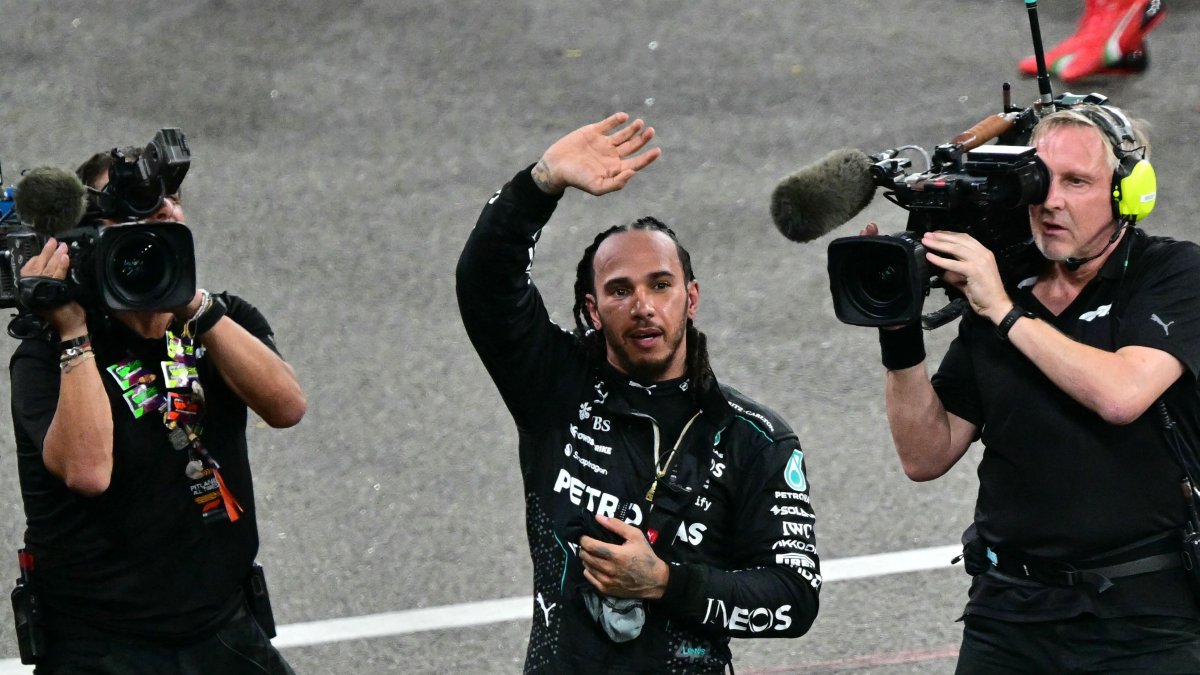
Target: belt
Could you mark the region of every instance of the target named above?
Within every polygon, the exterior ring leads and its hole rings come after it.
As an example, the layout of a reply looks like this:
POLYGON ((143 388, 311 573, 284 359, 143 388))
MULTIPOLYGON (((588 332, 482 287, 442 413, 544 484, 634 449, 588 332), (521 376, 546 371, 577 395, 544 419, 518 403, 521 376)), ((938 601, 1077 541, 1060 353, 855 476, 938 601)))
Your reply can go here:
MULTIPOLYGON (((989 546, 986 550, 987 558, 994 569, 1008 575, 1054 585, 1067 586, 1090 584, 1097 586, 1101 593, 1114 586, 1112 580, 1183 567, 1182 555, 1178 549, 1156 553, 1114 564, 1096 565, 1085 562, 1073 563, 1027 557, 1013 552, 995 549, 989 546)), ((1095 558, 1099 560, 1157 544, 1173 534, 1158 535, 1095 558)), ((1154 547, 1161 551, 1161 545, 1154 547)))

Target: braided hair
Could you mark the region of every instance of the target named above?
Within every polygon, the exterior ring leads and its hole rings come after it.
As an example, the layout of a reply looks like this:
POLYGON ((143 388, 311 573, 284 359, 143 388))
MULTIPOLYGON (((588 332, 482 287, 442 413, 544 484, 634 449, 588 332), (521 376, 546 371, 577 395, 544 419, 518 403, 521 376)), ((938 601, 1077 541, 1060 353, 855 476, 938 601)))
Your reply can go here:
MULTIPOLYGON (((596 235, 593 241, 585 250, 578 264, 574 288, 574 299, 573 314, 576 326, 574 333, 587 350, 590 355, 600 360, 606 359, 607 347, 603 332, 594 328, 591 324, 586 298, 589 294, 595 297, 594 258, 601 243, 614 234, 638 230, 660 232, 668 236, 674 243, 683 270, 685 284, 695 280, 689 252, 681 245, 675 232, 663 222, 651 216, 646 216, 627 224, 615 225, 596 235)), ((706 336, 695 327, 693 322, 689 317, 686 323, 687 369, 695 386, 693 390, 697 396, 707 388, 713 379, 707 351, 706 336)))

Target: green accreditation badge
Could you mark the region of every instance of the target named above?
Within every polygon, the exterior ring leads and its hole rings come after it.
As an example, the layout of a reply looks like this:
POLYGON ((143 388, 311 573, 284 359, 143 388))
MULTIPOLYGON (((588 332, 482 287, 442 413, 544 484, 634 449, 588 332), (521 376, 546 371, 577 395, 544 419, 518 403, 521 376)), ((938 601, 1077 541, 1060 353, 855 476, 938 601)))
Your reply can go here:
POLYGON ((148 412, 159 411, 167 401, 156 384, 157 376, 145 367, 140 360, 129 357, 107 367, 106 370, 114 379, 123 391, 123 398, 135 418, 140 418, 148 412))

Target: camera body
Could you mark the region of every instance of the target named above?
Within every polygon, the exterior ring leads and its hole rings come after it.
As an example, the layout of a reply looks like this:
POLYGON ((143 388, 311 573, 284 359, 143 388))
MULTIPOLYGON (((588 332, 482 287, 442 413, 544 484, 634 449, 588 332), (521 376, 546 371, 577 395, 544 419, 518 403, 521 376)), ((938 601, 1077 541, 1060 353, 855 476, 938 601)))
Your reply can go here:
MULTIPOLYGON (((194 243, 189 229, 180 222, 87 225, 61 233, 56 238, 67 245, 71 264, 66 280, 12 275, 16 280, 13 295, 0 295, 0 306, 18 307, 33 311, 46 310, 74 300, 87 307, 103 307, 113 310, 155 310, 176 307, 187 303, 194 297, 196 286, 194 243)), ((20 269, 31 254, 35 256, 45 242, 42 235, 29 231, 6 234, 7 254, 10 264, 6 274, 20 269)))
POLYGON ((26 261, 40 249, 39 236, 32 229, 21 224, 15 209, 16 188, 11 186, 7 187, 0 186, 0 239, 4 243, 0 250, 0 307, 16 307, 17 282, 19 271, 26 261))
POLYGON ((109 169, 109 182, 102 190, 94 194, 94 201, 100 217, 120 221, 141 220, 154 214, 167 196, 178 193, 182 182, 190 166, 191 153, 182 130, 176 128, 164 128, 159 130, 136 158, 127 157, 118 149, 112 149, 112 163, 109 169))
POLYGON ((1044 260, 1032 240, 1027 206, 1044 202, 1049 184, 1049 172, 1028 142, 1041 116, 1052 111, 1071 109, 1080 105, 1103 105, 1109 100, 1103 94, 1061 94, 1051 99, 1047 90, 1044 101, 1023 109, 1009 105, 1006 85, 1002 131, 995 135, 996 144, 976 145, 965 139, 970 132, 936 148, 923 173, 911 173, 911 161, 898 155, 905 149, 921 149, 910 145, 872 155, 871 178, 887 199, 909 212, 906 232, 890 235, 846 237, 832 241, 828 250, 828 270, 836 318, 847 324, 876 327, 909 324, 921 320, 926 328, 935 328, 957 317, 962 305, 954 302, 937 312, 922 315, 922 305, 931 288, 944 287, 954 301, 962 297, 958 291, 941 283, 940 271, 927 264, 921 238, 924 233, 935 230, 966 232, 994 253, 1001 278, 1007 285, 1029 274, 1044 260))
MULTIPOLYGON (((78 226, 54 231, 54 238, 67 245, 71 263, 66 280, 21 276, 20 270, 46 243, 48 235, 26 223, 18 209, 2 207, 13 202, 25 183, 5 190, 0 201, 0 306, 38 312, 75 300, 86 306, 114 310, 159 310, 186 304, 195 295, 196 273, 193 237, 185 225, 174 222, 137 222, 155 213, 167 197, 177 193, 190 164, 190 153, 183 132, 174 128, 160 129, 138 157, 128 157, 118 149, 112 150, 108 184, 101 190, 92 190, 88 209, 78 226)), ((53 210, 60 195, 55 184, 42 182, 37 189, 46 189, 46 197, 22 195, 29 203, 53 210)))
POLYGON ((936 272, 927 264, 920 236, 931 230, 964 231, 995 253, 1003 277, 1025 267, 1022 262, 1030 257, 1031 235, 1026 206, 1044 201, 1049 181, 1048 172, 1031 146, 1003 144, 985 145, 968 152, 958 144, 945 144, 935 149, 930 170, 919 174, 909 174, 910 159, 896 157, 893 150, 873 157, 872 177, 877 185, 886 188, 885 197, 909 212, 907 231, 896 235, 845 237, 831 242, 828 252, 828 265, 835 312, 840 321, 854 325, 881 326, 912 323, 920 318, 924 298, 937 282, 936 272))

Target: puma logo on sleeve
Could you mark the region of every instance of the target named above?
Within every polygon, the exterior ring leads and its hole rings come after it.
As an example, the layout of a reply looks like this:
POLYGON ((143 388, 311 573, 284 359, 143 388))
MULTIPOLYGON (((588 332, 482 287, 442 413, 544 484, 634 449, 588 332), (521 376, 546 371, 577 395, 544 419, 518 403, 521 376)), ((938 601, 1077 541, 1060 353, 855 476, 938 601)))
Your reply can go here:
POLYGON ((1164 323, 1156 314, 1152 314, 1150 318, 1154 322, 1159 324, 1163 328, 1165 336, 1169 336, 1169 327, 1175 323, 1175 320, 1168 323, 1164 323))

